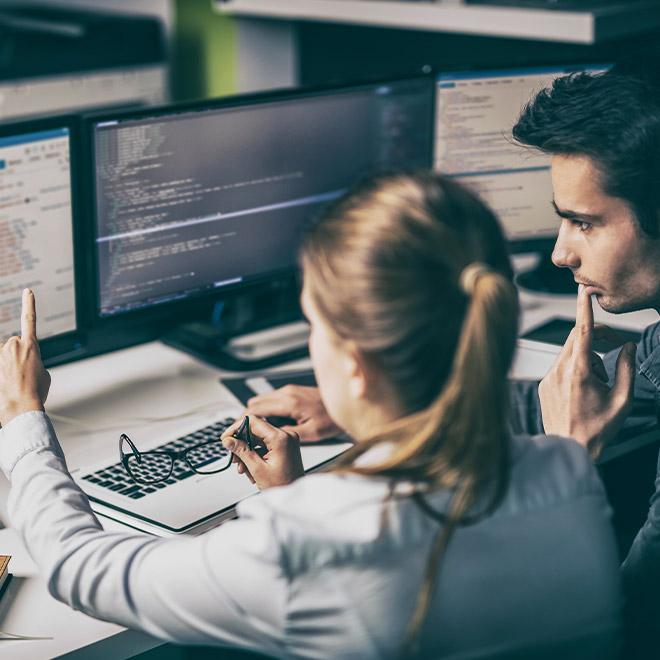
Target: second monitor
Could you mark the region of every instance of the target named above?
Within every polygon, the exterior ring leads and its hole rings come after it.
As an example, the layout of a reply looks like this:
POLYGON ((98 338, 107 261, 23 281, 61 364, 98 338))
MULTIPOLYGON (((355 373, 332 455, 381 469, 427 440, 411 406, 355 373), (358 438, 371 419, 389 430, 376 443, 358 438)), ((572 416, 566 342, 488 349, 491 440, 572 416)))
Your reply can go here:
POLYGON ((74 273, 74 220, 76 207, 72 161, 75 157, 75 121, 70 117, 55 117, 47 119, 37 119, 0 125, 0 342, 20 331, 21 290, 28 287, 34 290, 37 300, 39 342, 43 359, 50 365, 78 356, 82 349, 77 318, 77 294, 74 273))
POLYGON ((535 93, 548 86, 559 76, 582 71, 592 73, 606 71, 607 65, 580 65, 576 64, 496 70, 467 71, 441 74, 437 79, 436 121, 434 167, 472 187, 496 211, 513 252, 542 251, 542 257, 538 269, 519 278, 519 285, 559 292, 565 285, 569 293, 576 287, 569 271, 555 269, 550 260, 550 253, 558 232, 559 221, 552 206, 552 188, 549 156, 520 146, 513 141, 511 131, 524 105, 532 99, 535 93))

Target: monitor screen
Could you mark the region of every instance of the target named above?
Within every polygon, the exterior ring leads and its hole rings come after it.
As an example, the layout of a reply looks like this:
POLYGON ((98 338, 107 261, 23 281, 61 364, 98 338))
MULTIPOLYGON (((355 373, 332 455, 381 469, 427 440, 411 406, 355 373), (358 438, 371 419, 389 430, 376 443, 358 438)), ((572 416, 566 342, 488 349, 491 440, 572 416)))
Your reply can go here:
POLYGON ((507 238, 515 244, 553 239, 557 234, 559 223, 551 205, 552 193, 549 156, 520 146, 513 142, 511 131, 524 104, 531 100, 534 94, 550 84, 556 77, 577 71, 605 71, 607 66, 562 66, 518 69, 502 71, 472 71, 440 74, 437 79, 436 120, 434 162, 435 169, 455 177, 473 188, 498 214, 507 238))
POLYGON ((296 266, 297 250, 304 224, 363 175, 389 169, 430 167, 432 163, 434 80, 421 78, 330 90, 269 94, 184 109, 176 107, 97 119, 91 124, 95 166, 95 195, 98 314, 105 317, 224 290, 290 272, 296 266))
POLYGON ((34 290, 37 302, 38 322, 38 336, 40 340, 76 331, 76 299, 74 277, 74 259, 70 128, 66 125, 30 130, 25 123, 13 127, 3 127, 0 131, 0 336, 2 340, 20 331, 21 295, 23 288, 28 287, 34 290))

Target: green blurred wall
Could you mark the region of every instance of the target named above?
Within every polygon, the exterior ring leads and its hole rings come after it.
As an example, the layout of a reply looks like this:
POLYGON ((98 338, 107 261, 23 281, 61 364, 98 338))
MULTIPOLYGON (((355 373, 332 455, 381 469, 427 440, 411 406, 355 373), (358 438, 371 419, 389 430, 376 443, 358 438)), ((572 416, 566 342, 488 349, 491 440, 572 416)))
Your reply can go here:
POLYGON ((175 0, 175 24, 173 46, 172 91, 175 100, 219 96, 235 93, 237 88, 236 78, 237 34, 234 20, 215 11, 212 6, 212 0, 175 0))

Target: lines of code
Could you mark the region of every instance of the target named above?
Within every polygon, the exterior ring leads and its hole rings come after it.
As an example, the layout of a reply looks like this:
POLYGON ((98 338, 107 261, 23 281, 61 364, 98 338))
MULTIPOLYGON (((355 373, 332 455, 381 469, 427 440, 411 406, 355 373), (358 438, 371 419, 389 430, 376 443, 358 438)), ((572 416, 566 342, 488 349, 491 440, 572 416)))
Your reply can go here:
POLYGON ((551 206, 552 188, 550 172, 550 158, 541 152, 524 148, 514 142, 511 131, 525 103, 529 102, 538 91, 550 85, 557 76, 567 73, 564 66, 557 69, 526 69, 497 72, 477 72, 441 75, 438 80, 436 112, 435 169, 453 176, 474 189, 497 214, 509 239, 549 238, 557 233, 558 221, 551 206))
POLYGON ((106 315, 195 295, 230 284, 254 280, 294 268, 303 227, 328 203, 340 195, 362 175, 383 169, 428 167, 432 136, 431 114, 433 89, 427 82, 409 81, 395 85, 236 107, 192 112, 118 122, 104 122, 96 126, 96 235, 101 315, 106 315))

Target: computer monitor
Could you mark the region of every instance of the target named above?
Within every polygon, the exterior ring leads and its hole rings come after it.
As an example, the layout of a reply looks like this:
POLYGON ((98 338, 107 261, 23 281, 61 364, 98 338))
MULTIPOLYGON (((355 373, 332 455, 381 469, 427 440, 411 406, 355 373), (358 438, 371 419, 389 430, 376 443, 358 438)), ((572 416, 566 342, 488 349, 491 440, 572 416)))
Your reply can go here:
POLYGON ((221 297, 231 291, 289 274, 296 269, 298 248, 304 224, 364 175, 384 170, 428 168, 432 165, 434 82, 432 76, 343 87, 277 92, 93 117, 89 124, 94 174, 93 188, 96 313, 98 319, 145 318, 161 309, 172 316, 182 303, 198 298, 221 297))
POLYGON ((77 355, 82 348, 78 332, 77 311, 77 297, 74 262, 74 183, 72 172, 75 150, 73 146, 75 126, 73 118, 62 117, 0 125, 0 336, 2 340, 20 332, 21 294, 24 287, 34 289, 37 302, 38 321, 37 330, 43 358, 50 365, 77 355))
POLYGON ((511 130, 524 106, 538 91, 550 85, 555 78, 577 71, 600 72, 607 70, 607 65, 556 65, 543 67, 453 72, 438 74, 437 85, 434 168, 456 178, 474 189, 496 211, 513 253, 539 251, 543 254, 539 269, 534 276, 519 278, 519 283, 543 290, 562 292, 576 287, 569 273, 558 271, 552 265, 549 256, 558 232, 559 222, 552 206, 552 187, 550 171, 550 157, 537 151, 521 147, 513 141, 511 130))
POLYGON ((537 151, 524 148, 514 142, 510 132, 524 105, 532 99, 535 93, 550 85, 555 78, 576 71, 605 71, 606 66, 557 66, 491 71, 468 71, 440 74, 437 78, 437 95, 434 164, 435 169, 455 177, 475 189, 497 213, 513 251, 520 252, 538 249, 540 243, 546 245, 554 241, 558 230, 558 220, 551 205, 552 195, 549 157, 537 151))

